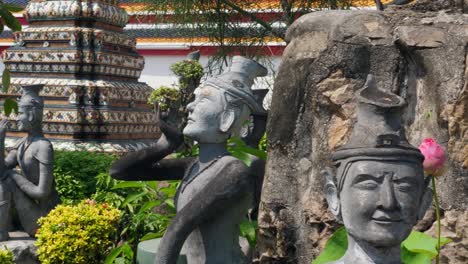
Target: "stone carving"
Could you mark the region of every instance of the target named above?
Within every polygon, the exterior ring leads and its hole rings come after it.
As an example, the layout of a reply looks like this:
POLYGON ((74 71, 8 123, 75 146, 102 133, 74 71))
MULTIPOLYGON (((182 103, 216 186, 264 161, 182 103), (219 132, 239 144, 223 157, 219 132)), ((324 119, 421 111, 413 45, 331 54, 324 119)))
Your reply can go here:
POLYGON ((36 85, 32 86, 24 86, 22 96, 19 102, 18 131, 26 132, 27 136, 20 140, 12 151, 4 158, 4 143, 8 120, 0 120, 0 169, 1 173, 0 184, 0 241, 8 240, 8 230, 12 222, 15 226, 27 232, 30 236, 34 236, 38 227, 37 222, 38 218, 46 215, 59 201, 58 193, 56 192, 53 174, 53 148, 49 140, 44 137, 42 130, 43 101, 38 94, 43 85, 36 85), (17 214, 11 214, 11 209, 15 210, 17 214), (15 215, 19 219, 12 219, 15 215), (14 169, 18 166, 19 170, 14 169))
POLYGON ((236 55, 233 59, 232 65, 225 73, 209 79, 195 90, 195 100, 188 105, 189 116, 187 125, 183 130, 184 135, 198 142, 200 153, 198 158, 173 159, 162 159, 182 144, 182 135, 161 122, 162 136, 154 147, 129 154, 113 164, 110 171, 113 178, 127 180, 166 180, 183 179, 175 199, 177 210, 176 216, 167 230, 160 244, 155 262, 159 264, 176 263, 183 244, 188 263, 247 263, 248 259, 243 254, 239 245, 239 224, 245 216, 253 198, 253 179, 248 176, 248 167, 241 161, 229 155, 226 149, 226 142, 229 137, 239 131, 252 112, 262 111, 250 90, 255 78, 267 75, 267 70, 256 62, 236 55))
POLYGON ((412 228, 424 215, 432 200, 432 191, 428 186, 429 178, 425 180, 422 162, 424 158, 418 149, 409 144, 404 134, 400 121, 402 107, 405 103, 402 97, 378 89, 370 74, 365 86, 357 92, 358 103, 357 112, 357 121, 348 143, 334 152, 332 158, 337 169, 335 178, 331 169, 327 168, 324 172, 326 177, 325 192, 329 208, 336 217, 344 223, 348 233, 348 248, 344 257, 333 263, 400 263, 400 244, 409 234, 412 228))

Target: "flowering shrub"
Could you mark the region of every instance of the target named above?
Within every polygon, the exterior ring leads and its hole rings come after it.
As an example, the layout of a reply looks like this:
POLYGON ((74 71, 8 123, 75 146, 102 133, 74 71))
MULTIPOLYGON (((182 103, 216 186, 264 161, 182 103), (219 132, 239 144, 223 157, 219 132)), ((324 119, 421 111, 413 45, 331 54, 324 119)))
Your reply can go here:
POLYGON ((5 249, 0 249, 0 263, 5 264, 14 264, 14 254, 9 250, 5 247, 5 249))
POLYGON ((39 219, 40 228, 37 232, 37 243, 39 259, 42 264, 54 264, 58 263, 67 264, 85 264, 102 263, 107 254, 113 246, 113 241, 116 235, 118 225, 120 216, 120 211, 111 207, 106 204, 99 204, 92 200, 87 200, 75 205, 59 205, 45 217, 39 219))

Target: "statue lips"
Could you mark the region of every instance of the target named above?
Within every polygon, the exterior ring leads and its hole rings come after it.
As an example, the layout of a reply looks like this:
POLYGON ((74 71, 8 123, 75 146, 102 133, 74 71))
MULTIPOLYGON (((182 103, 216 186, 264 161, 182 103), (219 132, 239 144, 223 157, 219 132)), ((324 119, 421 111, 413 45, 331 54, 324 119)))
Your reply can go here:
POLYGON ((389 213, 385 213, 380 211, 378 211, 371 217, 373 222, 383 225, 389 225, 401 222, 402 220, 403 219, 396 214, 389 213))

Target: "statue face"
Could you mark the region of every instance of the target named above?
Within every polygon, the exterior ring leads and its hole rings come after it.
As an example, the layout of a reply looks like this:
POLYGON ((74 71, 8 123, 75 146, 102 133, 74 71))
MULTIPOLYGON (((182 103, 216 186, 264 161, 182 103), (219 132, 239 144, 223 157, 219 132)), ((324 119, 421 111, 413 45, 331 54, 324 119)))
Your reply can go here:
POLYGON ((421 205, 421 200, 425 187, 422 167, 412 163, 389 161, 356 161, 350 167, 340 195, 341 212, 343 221, 349 235, 355 239, 369 242, 376 246, 393 246, 398 245, 408 236, 417 220, 418 212, 421 205))
POLYGON ((196 88, 194 93, 195 97, 194 101, 187 106, 187 110, 189 111, 188 120, 187 124, 183 131, 183 134, 201 143, 218 143, 227 139, 227 135, 220 130, 220 126, 222 121, 222 115, 224 111, 224 104, 223 93, 221 90, 208 86, 196 88))
POLYGON ((18 110, 18 115, 17 119, 18 123, 18 130, 24 132, 30 131, 32 127, 32 115, 31 111, 28 110, 23 107, 19 107, 18 110))

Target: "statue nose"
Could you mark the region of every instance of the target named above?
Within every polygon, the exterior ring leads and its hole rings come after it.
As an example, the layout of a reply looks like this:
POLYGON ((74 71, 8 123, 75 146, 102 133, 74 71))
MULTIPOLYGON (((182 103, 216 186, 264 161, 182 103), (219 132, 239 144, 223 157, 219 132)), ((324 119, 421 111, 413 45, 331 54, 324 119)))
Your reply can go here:
POLYGON ((380 190, 379 208, 380 207, 386 210, 393 210, 397 208, 398 206, 398 202, 396 198, 391 177, 387 177, 384 181, 380 190))

